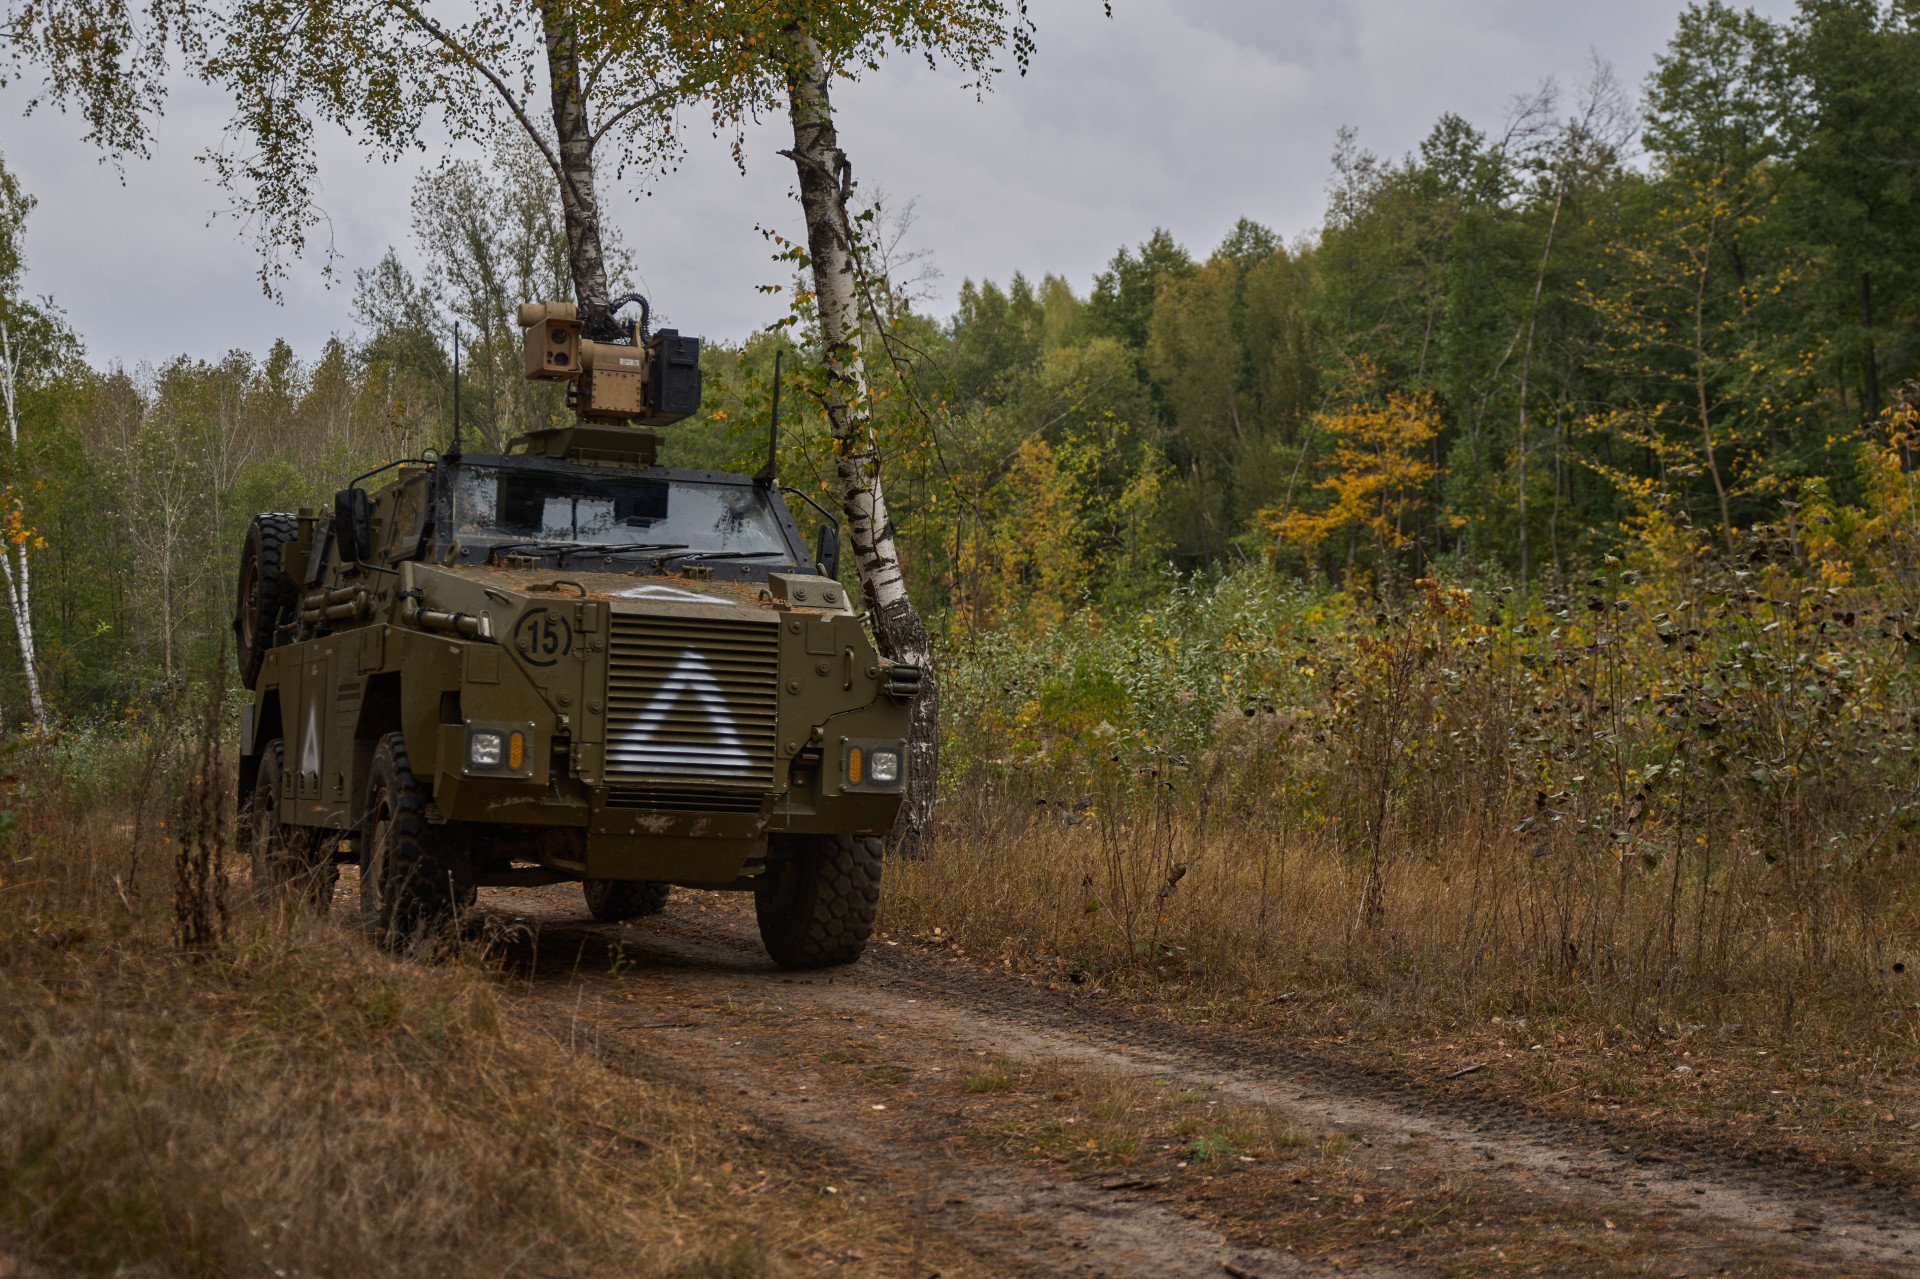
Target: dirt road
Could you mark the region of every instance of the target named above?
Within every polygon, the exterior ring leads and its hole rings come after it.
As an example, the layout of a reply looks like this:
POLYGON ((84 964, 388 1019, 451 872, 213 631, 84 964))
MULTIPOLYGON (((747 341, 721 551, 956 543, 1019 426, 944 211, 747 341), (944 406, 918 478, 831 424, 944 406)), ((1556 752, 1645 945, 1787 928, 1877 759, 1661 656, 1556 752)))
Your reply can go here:
MULTIPOLYGON (((744 899, 680 894, 663 917, 615 927, 587 920, 575 887, 486 894, 483 906, 508 936, 508 965, 527 1016, 620 1072, 667 1076, 712 1098, 756 1148, 825 1195, 864 1194, 889 1207, 914 1241, 905 1266, 914 1274, 1202 1277, 1313 1274, 1920 1274, 1920 1207, 1871 1186, 1832 1184, 1790 1161, 1752 1163, 1709 1149, 1624 1148, 1618 1139, 1475 1098, 1470 1089, 1422 1090, 1222 1027, 1177 1026, 1078 989, 1050 990, 973 963, 880 943, 859 966, 818 975, 782 974, 765 961, 744 899)), ((804 1273, 829 1273, 860 1256, 843 1242, 794 1239, 785 1256, 804 1273)), ((741 1169, 740 1193, 751 1193, 755 1169, 741 1169)))

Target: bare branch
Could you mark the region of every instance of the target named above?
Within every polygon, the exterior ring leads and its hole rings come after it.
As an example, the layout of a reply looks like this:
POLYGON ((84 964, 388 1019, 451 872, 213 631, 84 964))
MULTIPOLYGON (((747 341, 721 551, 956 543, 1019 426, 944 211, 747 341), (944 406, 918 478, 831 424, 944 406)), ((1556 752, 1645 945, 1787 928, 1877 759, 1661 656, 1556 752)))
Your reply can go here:
POLYGON ((597 144, 623 120, 639 110, 648 109, 679 99, 686 95, 687 89, 684 83, 677 83, 671 87, 659 90, 628 103, 611 114, 590 135, 592 143, 597 144))

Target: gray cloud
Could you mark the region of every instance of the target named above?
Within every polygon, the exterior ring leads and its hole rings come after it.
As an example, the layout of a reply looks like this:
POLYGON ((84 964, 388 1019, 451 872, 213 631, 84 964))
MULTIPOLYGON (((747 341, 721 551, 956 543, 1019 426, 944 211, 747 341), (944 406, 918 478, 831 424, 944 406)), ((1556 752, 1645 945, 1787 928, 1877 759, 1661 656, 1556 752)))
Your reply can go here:
MULTIPOLYGON (((1571 82, 1596 51, 1636 88, 1672 31, 1680 5, 1670 0, 1115 0, 1113 19, 1101 18, 1099 0, 1035 0, 1041 48, 1027 79, 1008 76, 980 103, 952 77, 905 60, 840 91, 842 137, 861 182, 919 202, 915 239, 946 273, 936 307, 945 310, 962 279, 1060 272, 1083 290, 1116 249, 1163 225, 1199 253, 1213 247, 1243 214, 1294 237, 1318 225, 1334 131, 1351 123, 1371 150, 1395 156, 1415 145, 1443 110, 1494 126, 1511 98, 1549 75, 1571 82)), ((193 155, 219 136, 223 103, 190 85, 174 97, 153 159, 128 163, 123 180, 78 141, 78 123, 53 113, 20 119, 18 90, 1 95, 6 158, 40 200, 29 232, 30 287, 61 305, 99 363, 262 349, 280 335, 309 357, 329 334, 350 330, 351 274, 394 244, 408 251, 411 176, 432 156, 389 167, 364 162, 344 136, 327 139, 322 174, 330 237, 342 271, 328 288, 318 251, 291 271, 279 306, 261 297, 243 227, 215 213, 221 197, 193 155)), ((691 158, 646 194, 622 192, 608 203, 662 312, 686 330, 735 339, 779 316, 782 304, 754 290, 784 278, 756 226, 797 229, 781 132, 772 122, 751 134, 747 174, 737 173, 721 145, 698 138, 691 158)), ((1789 0, 1767 0, 1759 9, 1784 17, 1789 0)))

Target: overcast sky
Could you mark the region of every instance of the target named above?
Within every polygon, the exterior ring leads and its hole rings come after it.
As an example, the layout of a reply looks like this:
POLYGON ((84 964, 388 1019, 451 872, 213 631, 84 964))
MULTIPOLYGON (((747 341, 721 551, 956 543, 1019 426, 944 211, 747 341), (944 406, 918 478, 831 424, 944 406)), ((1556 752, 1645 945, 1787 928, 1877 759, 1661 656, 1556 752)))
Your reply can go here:
MULTIPOLYGON (((1491 127, 1512 97, 1548 75, 1572 83, 1596 52, 1636 91, 1675 26, 1678 0, 1113 0, 1114 17, 1102 18, 1099 0, 1034 0, 1040 47, 1027 78, 1006 77, 985 101, 908 59, 837 93, 842 140, 862 185, 919 201, 913 239, 944 273, 932 309, 946 314, 962 279, 1060 272, 1082 293, 1115 250, 1163 225, 1199 254, 1211 249, 1243 214, 1294 238, 1318 226, 1335 130, 1355 125, 1363 145, 1386 156, 1406 153, 1448 109, 1491 127)), ((261 296, 255 257, 194 156, 217 137, 226 112, 219 98, 188 88, 173 96, 154 156, 117 174, 81 142, 78 121, 49 112, 21 119, 22 93, 0 93, 0 152, 40 201, 28 228, 29 288, 55 298, 99 365, 260 349, 281 335, 309 358, 329 334, 351 332, 351 273, 396 244, 410 256, 408 196, 412 174, 432 157, 389 167, 362 162, 343 138, 328 144, 321 179, 340 271, 328 288, 317 255, 293 268, 281 304, 261 296)), ((800 230, 777 129, 754 135, 744 177, 718 144, 699 138, 689 162, 646 195, 610 191, 603 202, 633 248, 655 306, 686 332, 736 339, 780 316, 785 304, 754 289, 783 279, 755 226, 800 230)), ((1760 11, 1784 17, 1790 0, 1759 0, 1760 11)))

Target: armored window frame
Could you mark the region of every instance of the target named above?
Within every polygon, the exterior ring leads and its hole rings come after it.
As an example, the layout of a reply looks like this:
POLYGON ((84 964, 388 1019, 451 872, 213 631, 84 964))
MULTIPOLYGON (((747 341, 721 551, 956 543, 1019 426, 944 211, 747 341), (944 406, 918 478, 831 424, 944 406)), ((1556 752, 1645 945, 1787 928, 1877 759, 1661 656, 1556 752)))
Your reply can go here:
POLYGON ((646 467, 617 471, 600 465, 557 459, 508 455, 465 454, 457 461, 443 459, 435 466, 432 537, 427 556, 436 560, 445 558, 458 535, 454 504, 457 474, 462 468, 516 469, 531 472, 609 478, 612 474, 677 483, 699 483, 761 489, 768 501, 788 560, 783 564, 768 560, 763 565, 770 571, 792 571, 797 567, 810 572, 813 563, 804 535, 780 492, 757 485, 750 476, 692 468, 646 467))

